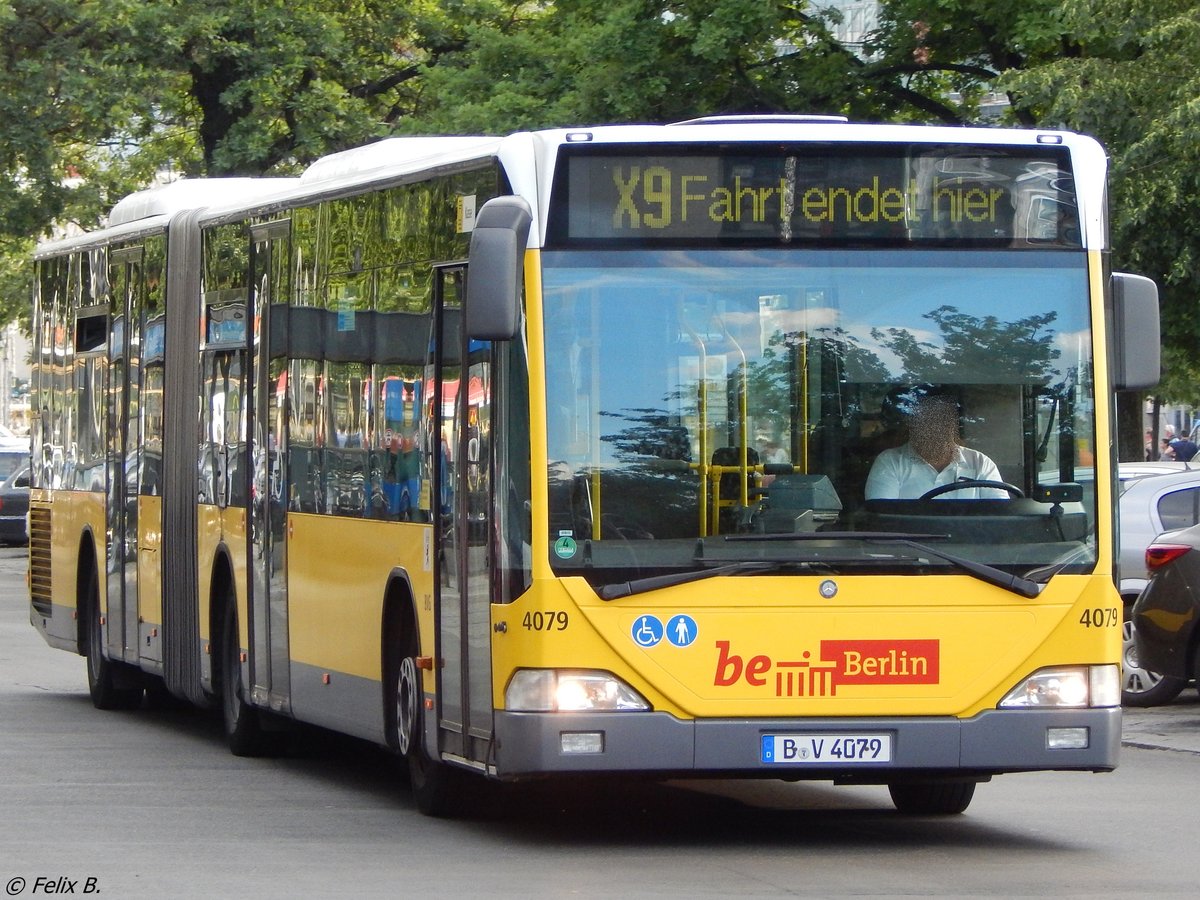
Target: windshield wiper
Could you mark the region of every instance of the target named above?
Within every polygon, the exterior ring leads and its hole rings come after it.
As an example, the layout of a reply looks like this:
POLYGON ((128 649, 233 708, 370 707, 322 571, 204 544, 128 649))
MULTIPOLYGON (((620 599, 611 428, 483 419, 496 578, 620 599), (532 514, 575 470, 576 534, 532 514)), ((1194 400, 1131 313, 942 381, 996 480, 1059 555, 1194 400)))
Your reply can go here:
MULTIPOLYGON (((827 540, 898 544, 944 561, 982 581, 1028 598, 1038 597, 1044 586, 1025 577, 1006 572, 996 567, 965 558, 928 545, 926 541, 947 539, 948 535, 917 533, 873 532, 805 532, 788 534, 727 535, 725 540, 731 542, 793 542, 827 540)), ((827 560, 746 560, 715 567, 649 577, 605 585, 598 590, 599 597, 606 601, 723 575, 735 575, 791 568, 804 568, 827 565, 827 560)))
POLYGON ((1005 589, 1024 597, 1032 599, 1039 595, 1044 586, 1021 576, 1009 573, 996 567, 952 554, 916 541, 902 540, 896 542, 903 546, 908 546, 918 551, 941 559, 986 583, 1005 589))
POLYGON ((1091 550, 1085 545, 1071 552, 1059 562, 1037 567, 1026 572, 1024 578, 1043 585, 1056 575, 1082 558, 1090 554, 1091 550))
POLYGON ((894 543, 940 559, 985 582, 1029 598, 1038 597, 1044 585, 1024 577, 1006 572, 996 567, 965 558, 928 545, 927 540, 946 540, 948 535, 880 532, 805 532, 792 534, 750 535, 731 535, 726 538, 730 541, 766 540, 785 541, 833 540, 854 540, 869 543, 894 543))
POLYGON ((722 575, 733 575, 764 571, 786 567, 807 565, 809 561, 801 560, 795 561, 747 560, 726 565, 637 579, 625 582, 604 585, 597 592, 602 600, 613 600, 636 594, 701 580, 722 575))

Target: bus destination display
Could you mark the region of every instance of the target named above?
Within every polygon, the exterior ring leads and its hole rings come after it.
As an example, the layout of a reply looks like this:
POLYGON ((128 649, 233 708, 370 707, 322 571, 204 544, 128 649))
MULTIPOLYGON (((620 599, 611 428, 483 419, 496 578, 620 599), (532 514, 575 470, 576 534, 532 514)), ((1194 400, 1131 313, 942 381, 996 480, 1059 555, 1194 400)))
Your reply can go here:
POLYGON ((822 150, 820 155, 778 152, 756 156, 714 154, 594 155, 573 152, 564 158, 566 174, 557 181, 552 242, 731 243, 973 241, 1079 247, 1078 215, 1069 172, 1055 151, 1014 155, 983 148, 909 148, 822 150))

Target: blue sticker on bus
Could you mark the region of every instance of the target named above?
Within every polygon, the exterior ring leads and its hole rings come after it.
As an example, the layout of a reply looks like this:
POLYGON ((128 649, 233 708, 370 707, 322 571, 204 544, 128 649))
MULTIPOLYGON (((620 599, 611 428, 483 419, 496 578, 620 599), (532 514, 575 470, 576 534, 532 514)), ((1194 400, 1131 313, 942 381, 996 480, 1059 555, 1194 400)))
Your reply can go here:
POLYGON ((655 646, 664 638, 664 628, 662 623, 657 617, 650 615, 643 615, 636 619, 631 630, 632 640, 640 647, 647 648, 655 646))
POLYGON ((684 614, 678 614, 669 619, 665 628, 667 640, 674 645, 680 647, 686 647, 695 641, 698 631, 697 623, 691 616, 684 614))

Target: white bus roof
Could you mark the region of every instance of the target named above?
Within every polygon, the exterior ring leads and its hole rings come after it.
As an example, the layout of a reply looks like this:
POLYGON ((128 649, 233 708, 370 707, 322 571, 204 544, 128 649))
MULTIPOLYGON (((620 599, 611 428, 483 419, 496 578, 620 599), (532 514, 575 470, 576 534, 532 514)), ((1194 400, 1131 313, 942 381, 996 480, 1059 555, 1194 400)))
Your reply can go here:
POLYGON ((452 137, 401 137, 385 139, 360 147, 328 155, 317 160, 302 175, 300 181, 305 187, 317 182, 344 181, 358 181, 373 173, 401 174, 407 171, 421 171, 441 165, 449 165, 495 154, 501 143, 502 138, 487 136, 456 136, 452 137))
POLYGON ((172 215, 181 211, 206 207, 213 204, 250 203, 279 194, 300 182, 298 178, 234 177, 182 179, 136 192, 118 201, 111 211, 106 226, 94 230, 40 243, 34 253, 34 258, 39 259, 82 247, 165 228, 172 215))
POLYGON ((278 193, 298 182, 296 178, 211 178, 183 179, 137 192, 122 199, 112 208, 107 225, 113 227, 158 216, 168 216, 183 210, 235 202, 251 201, 278 193))

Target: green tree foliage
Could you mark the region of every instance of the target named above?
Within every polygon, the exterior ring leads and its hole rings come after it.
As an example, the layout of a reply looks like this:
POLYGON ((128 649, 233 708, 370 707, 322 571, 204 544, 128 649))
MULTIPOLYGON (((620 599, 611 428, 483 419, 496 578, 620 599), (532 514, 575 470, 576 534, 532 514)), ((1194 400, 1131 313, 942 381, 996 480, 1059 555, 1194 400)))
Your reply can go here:
POLYGON ((941 337, 941 346, 932 344, 904 328, 873 329, 871 334, 900 359, 905 380, 934 383, 955 381, 958 373, 965 371, 993 373, 997 382, 1010 383, 1041 379, 1048 382, 1055 375, 1054 363, 1062 352, 1054 347, 1052 325, 1058 314, 1053 312, 1034 315, 1013 321, 1004 321, 996 316, 978 317, 964 313, 952 306, 943 305, 924 315, 937 326, 941 337))
POLYGON ((6 122, 0 140, 0 320, 27 309, 28 283, 16 260, 26 257, 34 239, 57 227, 95 227, 119 197, 152 181, 156 173, 197 175, 256 174, 291 172, 324 154, 386 135, 418 105, 420 67, 464 46, 463 22, 486 21, 489 12, 505 12, 511 4, 481 0, 391 2, 387 0, 112 0, 15 0, 0 8, 0 112, 6 122))
POLYGON ((1200 64, 1196 61, 1200 40, 1200 2, 1193 0, 1067 0, 1062 3, 1062 27, 1076 35, 1080 54, 1009 74, 1004 82, 1035 111, 1041 122, 1060 123, 1098 136, 1110 151, 1115 264, 1157 278, 1164 303, 1163 326, 1169 347, 1195 346, 1200 336, 1200 319, 1195 312, 1200 290, 1200 64))
POLYGON ((106 204, 111 189, 122 192, 147 180, 154 170, 125 164, 111 121, 128 118, 129 103, 139 90, 138 80, 113 58, 100 18, 101 4, 64 0, 15 0, 0 7, 0 142, 0 320, 6 321, 27 306, 29 292, 25 261, 37 235, 45 233, 51 223, 92 225, 96 222, 98 206, 106 204))
MULTIPOLYGON (((1023 0, 1019 3, 998 3, 992 0, 880 0, 880 28, 866 46, 876 61, 871 68, 876 79, 888 79, 897 101, 915 111, 918 118, 965 124, 979 120, 981 101, 1000 88, 999 76, 1050 61, 1072 59, 1080 52, 1073 37, 1062 27, 1059 12, 1063 0, 1023 0)), ((1039 123, 1036 111, 1029 108, 1020 97, 1009 93, 1002 118, 1028 127, 1039 123)))
POLYGON ((591 123, 676 121, 719 112, 790 112, 847 114, 864 120, 885 117, 893 98, 872 84, 859 57, 831 37, 828 20, 814 11, 819 4, 754 0, 559 0, 554 3, 515 3, 512 18, 481 23, 466 29, 468 45, 462 52, 443 56, 425 74, 426 101, 407 128, 456 132, 491 131, 591 123))
MULTIPOLYGON (((1062 31, 1074 34, 1078 54, 1007 74, 1004 84, 1044 121, 1092 133, 1104 142, 1111 155, 1110 196, 1115 267, 1147 275, 1159 282, 1164 352, 1164 378, 1157 392, 1160 399, 1194 404, 1200 397, 1200 317, 1196 314, 1200 292, 1200 68, 1196 52, 1200 45, 1200 2, 1194 0, 1063 0, 1059 11, 1062 31)), ((1121 459, 1140 459, 1142 420, 1140 395, 1121 403, 1121 459)))
MULTIPOLYGON (((497 17, 466 29, 467 43, 461 52, 441 56, 424 78, 426 101, 406 128, 460 131, 489 131, 598 122, 675 121, 720 112, 791 112, 844 114, 856 120, 933 121, 961 124, 978 120, 981 102, 1003 72, 1077 52, 1057 21, 1058 0, 1027 0, 1016 10, 992 0, 881 0, 879 29, 858 48, 840 44, 830 31, 841 14, 822 3, 779 0, 558 0, 552 3, 514 4, 512 18, 497 17)), ((1008 115, 1025 124, 1034 124, 1033 112, 1015 104, 1008 115)))
POLYGON ((154 99, 158 125, 191 130, 197 141, 198 154, 188 161, 188 168, 210 175, 255 174, 292 168, 326 152, 359 144, 388 133, 397 118, 413 104, 411 81, 425 52, 414 31, 436 4, 381 2, 377 0, 217 0, 199 4, 186 0, 119 0, 119 28, 131 39, 114 53, 130 70, 158 69, 164 76, 154 99))

